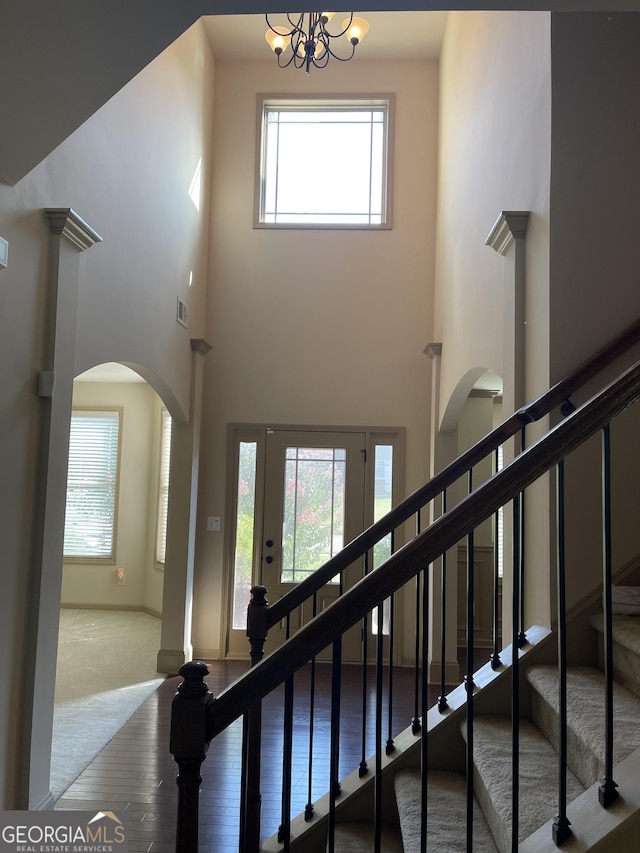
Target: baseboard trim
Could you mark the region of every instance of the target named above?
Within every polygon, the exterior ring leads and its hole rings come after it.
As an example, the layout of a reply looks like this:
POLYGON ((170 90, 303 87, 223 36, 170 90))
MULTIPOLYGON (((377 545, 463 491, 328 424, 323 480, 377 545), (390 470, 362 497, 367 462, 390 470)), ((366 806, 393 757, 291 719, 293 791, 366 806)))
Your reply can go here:
POLYGON ((42 799, 39 803, 31 806, 30 808, 35 811, 50 811, 54 809, 55 803, 55 798, 50 790, 42 799))
POLYGON ((192 648, 188 646, 188 649, 162 649, 158 652, 157 659, 157 672, 164 673, 170 676, 178 674, 181 667, 187 662, 193 660, 192 648))
MULTIPOLYGON (((457 685, 461 682, 459 661, 445 661, 444 667, 445 685, 457 685)), ((440 685, 442 676, 442 665, 440 661, 430 661, 428 669, 428 683, 434 685, 440 685)))
POLYGON ((79 603, 75 603, 61 602, 60 607, 62 609, 102 610, 111 611, 142 612, 154 617, 158 619, 162 618, 162 613, 144 605, 130 604, 119 604, 79 603))
MULTIPOLYGON (((220 654, 219 649, 206 648, 202 647, 195 647, 193 651, 193 658, 199 660, 220 660, 220 654)), ((230 657, 226 659, 234 659, 230 657)), ((237 658, 241 660, 245 658, 237 658)), ((248 660, 248 653, 247 658, 248 660)))

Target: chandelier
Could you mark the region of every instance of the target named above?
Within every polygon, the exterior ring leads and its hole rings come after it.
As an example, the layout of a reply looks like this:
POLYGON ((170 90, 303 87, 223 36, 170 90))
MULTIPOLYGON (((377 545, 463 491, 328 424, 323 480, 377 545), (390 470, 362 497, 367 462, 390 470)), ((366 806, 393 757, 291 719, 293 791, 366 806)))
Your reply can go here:
POLYGON ((356 47, 369 30, 369 24, 364 18, 354 17, 353 12, 342 22, 342 29, 338 32, 332 33, 327 30, 327 26, 336 12, 312 12, 296 14, 286 13, 290 27, 272 25, 267 14, 266 19, 268 29, 265 35, 266 40, 277 56, 279 67, 285 68, 293 63, 295 68, 304 68, 308 75, 311 66, 325 68, 331 56, 340 61, 348 61, 354 56, 356 47), (350 54, 342 56, 334 52, 331 42, 344 36, 351 46, 350 54), (292 50, 287 61, 280 59, 288 47, 292 50))

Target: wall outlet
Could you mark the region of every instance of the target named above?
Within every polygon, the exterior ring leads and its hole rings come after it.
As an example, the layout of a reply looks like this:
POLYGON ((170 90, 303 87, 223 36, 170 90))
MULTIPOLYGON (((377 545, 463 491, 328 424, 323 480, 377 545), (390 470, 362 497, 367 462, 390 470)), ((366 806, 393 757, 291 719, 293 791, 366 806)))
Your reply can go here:
POLYGON ((126 578, 126 573, 124 568, 116 568, 116 581, 118 585, 124 585, 126 578))

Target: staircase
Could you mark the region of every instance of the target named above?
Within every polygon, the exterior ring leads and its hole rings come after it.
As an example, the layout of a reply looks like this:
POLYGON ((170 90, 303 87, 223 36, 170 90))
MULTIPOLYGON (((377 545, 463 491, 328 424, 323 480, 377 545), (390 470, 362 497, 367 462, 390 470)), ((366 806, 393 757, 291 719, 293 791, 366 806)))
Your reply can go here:
MULTIPOLYGON (((556 665, 534 663, 525 670, 530 716, 519 719, 519 795, 518 850, 530 852, 554 848, 549 820, 558 798, 559 674, 556 665)), ((512 848, 512 717, 501 714, 478 714, 474 720, 474 789, 472 850, 476 853, 508 853, 512 848)), ((604 775, 604 704, 605 688, 603 671, 597 667, 577 666, 567 669, 568 703, 567 713, 568 745, 567 799, 570 803, 591 800, 591 811, 599 818, 598 790, 588 791, 604 775)), ((617 615, 613 619, 614 669, 625 682, 615 681, 613 694, 616 725, 614 743, 614 780, 617 766, 640 749, 640 617, 617 615)), ((430 769, 427 775, 427 849, 450 852, 467 850, 467 788, 464 773, 430 769)), ((420 853, 423 788, 419 764, 396 771, 393 781, 398 819, 384 826, 381 849, 385 853, 420 853)), ((373 827, 369 823, 343 822, 336 826, 335 847, 336 853, 368 853, 374 849, 373 827)), ((601 637, 604 624, 601 612, 591 617, 591 629, 601 637)), ((457 725, 457 735, 462 741, 466 733, 466 722, 457 725)), ((619 836, 609 849, 616 852, 624 849, 619 836)), ((580 822, 583 838, 589 832, 583 817, 580 822)), ((634 760, 640 769, 640 751, 634 760)))
MULTIPOLYGON (((241 853, 264 851, 319 853, 446 850, 452 852, 552 850, 638 852, 634 830, 640 819, 640 739, 634 730, 640 720, 640 635, 633 617, 612 617, 614 583, 640 583, 640 561, 613 570, 611 508, 611 423, 640 398, 640 361, 634 364, 576 409, 568 398, 640 341, 640 320, 543 396, 515 414, 349 544, 339 554, 270 606, 263 586, 254 586, 246 620, 253 668, 215 699, 204 684, 205 665, 193 661, 180 669, 184 679, 173 702, 170 749, 179 767, 177 853, 198 851, 198 796, 201 766, 210 742, 240 716, 244 721, 239 765, 241 778, 238 845, 241 853), (594 459, 602 483, 602 587, 578 589, 588 596, 568 614, 565 545, 565 458, 599 433, 601 454, 594 459), (511 604, 503 599, 502 620, 516 644, 501 648, 498 605, 499 579, 497 561, 494 570, 493 650, 489 664, 474 672, 474 530, 508 504, 512 515, 511 604), (524 566, 525 491, 551 469, 556 483, 557 609, 553 629, 525 625, 526 593, 537 574, 524 566), (447 616, 446 553, 464 541, 467 555, 466 612, 467 670, 464 682, 429 708, 427 698, 430 622, 436 613, 443 625, 447 616), (357 740, 358 733, 341 729, 342 634, 360 624, 366 663, 372 613, 389 599, 390 636, 383 636, 383 619, 377 618, 375 645, 375 701, 362 703, 362 760, 349 776, 341 778, 340 743, 357 740), (300 689, 295 673, 322 653, 331 657, 328 775, 323 782, 325 794, 315 801, 313 725, 303 749, 309 760, 299 758, 294 745, 294 692, 300 689), (415 703, 411 727, 394 738, 390 698, 393 686, 393 596, 406 584, 415 601, 415 703), (278 835, 263 841, 260 833, 261 735, 262 698, 283 684, 283 765, 269 770, 282 780, 282 822, 278 835), (263 648, 268 629, 314 598, 323 585, 358 561, 365 565, 362 578, 263 660, 263 648), (522 453, 480 486, 472 486, 472 471, 479 461, 517 434, 522 453), (418 534, 373 571, 367 569, 368 556, 376 543, 413 518, 418 534), (525 427, 561 406, 564 419, 531 446, 526 443, 525 427), (305 786, 309 779, 309 799, 304 815, 291 816, 291 786, 305 786), (468 475, 468 493, 452 509, 445 509, 447 488, 468 475), (364 731, 374 721, 375 755, 364 755, 364 731), (429 600, 437 580, 441 580, 440 600, 429 600), (424 529, 421 512, 437 518, 424 529)), ((443 629, 440 661, 448 660, 443 629)), ((312 677, 309 701, 312 709, 315 699, 312 677)), ((637 513, 629 494, 627 512, 637 513)))

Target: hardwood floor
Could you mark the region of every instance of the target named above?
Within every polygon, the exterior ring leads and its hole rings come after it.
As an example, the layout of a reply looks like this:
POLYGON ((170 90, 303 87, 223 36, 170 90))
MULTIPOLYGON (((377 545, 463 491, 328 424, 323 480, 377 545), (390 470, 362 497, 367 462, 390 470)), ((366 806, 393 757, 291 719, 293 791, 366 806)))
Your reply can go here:
MULTIPOLYGON (((164 682, 58 800, 55 809, 125 811, 128 818, 129 851, 134 852, 169 853, 174 851, 177 792, 175 781, 177 768, 168 750, 171 702, 181 678, 171 678, 164 682)), ((237 722, 212 744, 203 766, 200 808, 200 849, 218 853, 236 853, 239 804, 241 723, 237 722)), ((262 837, 276 832, 281 821, 279 798, 282 773, 282 726, 281 693, 275 691, 263 703, 262 812, 262 837)), ((342 683, 342 732, 340 766, 341 778, 360 764, 362 679, 360 667, 344 667, 342 683)), ((328 664, 318 664, 314 720, 313 775, 313 798, 319 797, 328 789, 330 672, 328 664)), ((307 801, 308 733, 309 705, 304 686, 310 674, 303 669, 296 677, 294 718, 293 815, 302 811, 307 801)), ((413 716, 413 670, 395 669, 394 675, 393 731, 397 732, 409 725, 413 716)), ((246 670, 246 664, 240 662, 217 661, 208 663, 211 675, 206 680, 214 696, 246 670)), ((368 680, 367 757, 374 752, 374 674, 368 680)), ((430 704, 436 701, 437 689, 430 690, 430 704)))

